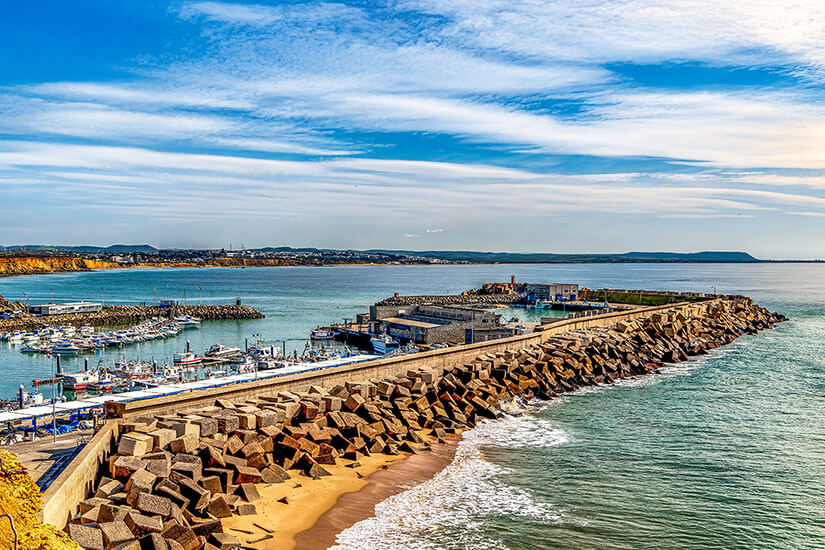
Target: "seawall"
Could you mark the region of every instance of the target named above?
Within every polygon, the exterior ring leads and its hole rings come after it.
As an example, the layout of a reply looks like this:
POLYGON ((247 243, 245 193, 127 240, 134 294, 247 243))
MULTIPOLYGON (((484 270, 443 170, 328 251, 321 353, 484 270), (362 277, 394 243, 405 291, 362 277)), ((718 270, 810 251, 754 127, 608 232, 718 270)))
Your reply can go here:
MULTIPOLYGON (((262 470, 320 475, 317 466, 349 460, 367 452, 414 452, 423 450, 426 437, 437 437, 474 424, 477 420, 494 414, 498 401, 517 395, 548 398, 576 387, 652 371, 663 361, 676 361, 782 320, 745 300, 717 300, 695 304, 679 304, 559 321, 533 334, 282 377, 273 381, 254 382, 177 396, 107 406, 107 412, 122 419, 110 420, 51 486, 45 496, 44 521, 61 527, 77 512, 92 479, 114 463, 113 444, 118 431, 136 431, 144 453, 153 451, 162 462, 189 458, 175 458, 186 444, 197 454, 201 443, 214 447, 226 463, 241 467, 236 455, 241 449, 228 443, 237 428, 248 430, 241 441, 261 440, 264 449, 259 458, 242 455, 262 470), (168 439, 188 434, 190 424, 196 424, 200 443, 178 442, 170 454, 168 439), (227 432, 225 416, 239 417, 239 424, 227 432), (284 461, 284 446, 297 445, 291 459, 284 461), (156 430, 166 430, 165 440, 156 440, 156 430), (361 421, 373 428, 379 434, 362 427, 361 421), (224 428, 211 428, 223 421, 224 428)), ((117 478, 117 470, 104 474, 117 478)))

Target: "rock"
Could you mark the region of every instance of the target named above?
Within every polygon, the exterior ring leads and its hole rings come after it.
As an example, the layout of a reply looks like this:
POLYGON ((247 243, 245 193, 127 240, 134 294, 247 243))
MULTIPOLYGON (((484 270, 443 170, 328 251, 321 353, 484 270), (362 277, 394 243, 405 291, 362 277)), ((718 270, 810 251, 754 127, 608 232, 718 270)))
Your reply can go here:
POLYGON ((163 525, 160 519, 156 517, 151 517, 141 514, 136 511, 132 511, 127 514, 124 521, 132 533, 139 538, 150 533, 155 532, 160 533, 163 529, 163 525))
POLYGON ((209 538, 209 542, 211 543, 220 550, 239 550, 241 543, 240 537, 234 535, 223 533, 213 533, 209 538))
POLYGON ((98 528, 79 524, 68 524, 69 536, 86 550, 105 550, 103 535, 102 531, 98 528))
POLYGON ((252 502, 256 501, 260 499, 260 495, 257 489, 254 484, 250 483, 241 483, 235 493, 239 495, 243 498, 248 502, 252 502))

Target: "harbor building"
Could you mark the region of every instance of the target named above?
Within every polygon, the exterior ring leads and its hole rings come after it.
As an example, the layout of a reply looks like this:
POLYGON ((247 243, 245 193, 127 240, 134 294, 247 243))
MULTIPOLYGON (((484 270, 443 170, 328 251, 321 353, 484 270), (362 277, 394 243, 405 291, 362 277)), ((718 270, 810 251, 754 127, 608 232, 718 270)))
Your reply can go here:
POLYGON ((578 284, 560 283, 541 284, 535 283, 526 283, 526 294, 529 301, 558 300, 576 300, 578 296, 578 284))
POLYGON ((370 317, 371 332, 375 334, 386 334, 404 341, 419 344, 452 343, 464 343, 466 331, 496 328, 500 326, 500 315, 488 311, 467 307, 454 307, 422 304, 401 306, 379 305, 371 306, 370 317))
POLYGON ((32 314, 45 316, 76 313, 99 313, 102 309, 102 303, 92 302, 79 302, 57 303, 38 304, 27 306, 27 312, 32 314))

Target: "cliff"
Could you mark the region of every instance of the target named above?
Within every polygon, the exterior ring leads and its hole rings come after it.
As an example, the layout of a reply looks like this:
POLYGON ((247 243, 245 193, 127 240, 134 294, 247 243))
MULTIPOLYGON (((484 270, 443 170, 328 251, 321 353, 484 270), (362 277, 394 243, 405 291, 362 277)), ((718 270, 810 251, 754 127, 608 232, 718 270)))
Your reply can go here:
POLYGON ((76 257, 38 257, 27 256, 23 257, 0 257, 0 276, 49 273, 56 272, 69 272, 88 271, 94 269, 108 269, 121 267, 118 263, 87 259, 76 257))
MULTIPOLYGON (((37 515, 42 506, 42 495, 32 479, 27 474, 25 468, 13 453, 0 449, 0 514, 8 514, 13 521, 17 534, 17 549, 22 550, 81 550, 80 546, 65 533, 52 526, 43 524, 37 515)), ((7 549, 15 548, 14 543, 15 537, 6 518, 0 521, 0 547, 7 549)))

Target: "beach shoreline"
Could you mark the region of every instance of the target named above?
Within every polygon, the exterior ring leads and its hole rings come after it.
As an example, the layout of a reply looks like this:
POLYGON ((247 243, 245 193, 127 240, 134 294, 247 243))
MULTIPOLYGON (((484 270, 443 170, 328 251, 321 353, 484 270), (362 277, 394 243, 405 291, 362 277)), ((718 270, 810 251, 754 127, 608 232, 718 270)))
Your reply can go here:
POLYGON ((310 528, 298 533, 294 538, 295 550, 312 550, 325 549, 335 545, 338 534, 358 523, 375 515, 375 506, 390 497, 432 479, 453 461, 461 436, 453 436, 441 443, 433 443, 430 451, 408 456, 404 459, 393 463, 386 469, 380 468, 366 478, 367 484, 360 490, 339 495, 334 505, 321 515, 310 528))
POLYGON ((412 454, 389 455, 377 454, 363 457, 357 461, 358 466, 353 467, 353 461, 341 460, 339 464, 324 466, 333 475, 316 480, 303 476, 295 476, 283 483, 259 486, 260 500, 256 501, 256 514, 223 519, 225 532, 241 537, 243 545, 254 548, 278 548, 284 550, 310 550, 327 548, 335 544, 337 535, 358 522, 373 516, 375 505, 390 497, 431 479, 452 462, 461 436, 456 434, 440 444, 432 437, 431 450, 412 454))

